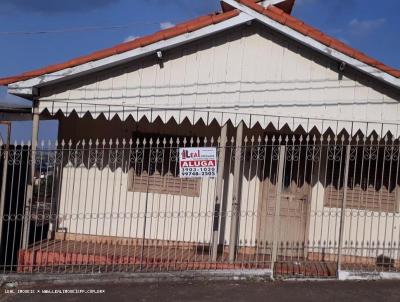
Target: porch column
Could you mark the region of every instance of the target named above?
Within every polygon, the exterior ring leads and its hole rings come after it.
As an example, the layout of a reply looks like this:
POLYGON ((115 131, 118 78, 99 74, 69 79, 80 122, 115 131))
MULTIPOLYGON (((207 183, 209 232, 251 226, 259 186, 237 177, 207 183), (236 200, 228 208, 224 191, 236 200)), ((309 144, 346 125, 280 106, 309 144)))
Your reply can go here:
POLYGON ((346 148, 346 154, 344 171, 343 188, 343 198, 341 210, 340 221, 339 237, 338 250, 338 265, 337 269, 339 273, 340 269, 341 271, 342 257, 343 242, 344 232, 345 219, 346 215, 345 214, 347 201, 348 179, 349 173, 349 169, 350 153, 351 149, 350 142, 349 144, 346 148))
POLYGON ((217 178, 215 204, 214 213, 213 232, 213 236, 212 240, 213 244, 212 251, 212 258, 213 262, 216 262, 218 253, 220 225, 221 211, 222 198, 223 186, 223 180, 225 169, 225 160, 227 140, 227 123, 221 129, 218 164, 217 178))
MULTIPOLYGON (((5 199, 6 193, 7 183, 8 163, 10 142, 11 130, 11 122, 0 122, 2 124, 8 125, 7 126, 7 137, 6 144, 3 150, 4 154, 3 165, 2 182, 1 184, 0 203, 0 245, 2 242, 3 220, 4 216, 5 199)), ((1 142, 2 145, 5 142, 1 142)), ((1 149, 4 146, 0 146, 1 149)))
MULTIPOLYGON (((23 233, 22 244, 22 249, 26 249, 29 244, 29 238, 31 215, 31 210, 33 195, 33 189, 35 178, 35 173, 36 165, 35 167, 36 157, 36 152, 38 143, 39 121, 39 102, 35 100, 33 103, 32 111, 33 115, 32 120, 32 131, 31 154, 31 162, 30 177, 28 177, 27 191, 26 195, 24 211, 23 233)), ((28 158, 29 161, 29 155, 28 158)))
POLYGON ((236 245, 237 241, 239 224, 240 200, 240 189, 241 183, 240 183, 242 166, 241 153, 242 148, 243 132, 243 122, 240 122, 237 128, 236 133, 235 156, 234 170, 233 191, 232 201, 231 218, 230 234, 229 249, 229 261, 234 263, 236 254, 236 245))

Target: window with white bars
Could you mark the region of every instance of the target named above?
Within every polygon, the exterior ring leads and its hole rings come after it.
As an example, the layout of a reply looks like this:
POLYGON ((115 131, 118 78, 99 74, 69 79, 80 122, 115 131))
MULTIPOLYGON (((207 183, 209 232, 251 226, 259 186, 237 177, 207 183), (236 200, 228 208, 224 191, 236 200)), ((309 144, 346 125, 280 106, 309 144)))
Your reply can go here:
MULTIPOLYGON (((128 190, 134 192, 154 193, 176 195, 192 197, 200 197, 200 179, 188 179, 179 177, 179 157, 178 148, 184 146, 184 138, 175 136, 160 137, 152 134, 135 134, 134 136, 136 141, 135 148, 131 151, 128 190)), ((195 137, 194 141, 198 140, 195 137)))
POLYGON ((130 184, 129 189, 134 192, 155 193, 196 197, 200 196, 200 181, 197 179, 185 179, 175 176, 171 173, 169 173, 162 175, 158 172, 153 173, 155 174, 149 175, 146 171, 137 176, 132 169, 130 180, 130 184))
MULTIPOLYGON (((399 174, 399 150, 398 146, 386 146, 367 145, 363 146, 351 146, 349 164, 348 178, 346 198, 346 208, 365 210, 390 213, 399 212, 400 197, 399 174)), ((344 195, 343 183, 344 179, 345 163, 345 146, 334 149, 338 156, 329 156, 329 152, 335 148, 328 149, 326 182, 324 206, 341 209, 344 195)))

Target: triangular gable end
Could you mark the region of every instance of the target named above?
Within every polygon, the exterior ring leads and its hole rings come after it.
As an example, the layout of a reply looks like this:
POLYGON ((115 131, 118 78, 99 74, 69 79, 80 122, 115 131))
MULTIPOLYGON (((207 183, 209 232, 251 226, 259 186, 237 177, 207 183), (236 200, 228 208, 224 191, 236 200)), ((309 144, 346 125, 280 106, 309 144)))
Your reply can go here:
MULTIPOLYGON (((222 0, 235 8, 250 15, 265 25, 270 27, 293 39, 338 61, 348 64, 357 69, 381 81, 384 81, 400 89, 400 71, 392 67, 386 65, 372 58, 336 39, 331 37, 316 29, 293 17, 283 11, 274 5, 270 5, 266 7, 260 5, 251 0, 222 0)), ((267 0, 263 3, 275 3, 279 0, 267 0)))

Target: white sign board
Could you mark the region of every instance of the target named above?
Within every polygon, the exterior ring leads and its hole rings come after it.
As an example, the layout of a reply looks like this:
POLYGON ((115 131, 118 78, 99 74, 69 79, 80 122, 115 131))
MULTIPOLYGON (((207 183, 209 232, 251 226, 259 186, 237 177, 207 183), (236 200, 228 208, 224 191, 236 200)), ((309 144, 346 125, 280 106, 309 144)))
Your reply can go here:
POLYGON ((216 148, 203 148, 196 147, 192 148, 179 148, 179 158, 180 178, 212 178, 217 177, 217 153, 216 148))

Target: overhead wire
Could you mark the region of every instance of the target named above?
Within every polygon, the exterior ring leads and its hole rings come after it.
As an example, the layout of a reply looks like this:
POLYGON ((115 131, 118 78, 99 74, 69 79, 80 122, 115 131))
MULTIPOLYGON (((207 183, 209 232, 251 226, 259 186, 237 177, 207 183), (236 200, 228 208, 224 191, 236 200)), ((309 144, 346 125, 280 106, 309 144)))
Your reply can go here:
POLYGON ((160 26, 161 22, 138 21, 126 24, 109 26, 93 26, 79 27, 59 29, 42 30, 32 31, 0 31, 0 35, 6 36, 21 35, 35 35, 54 34, 67 33, 76 32, 99 31, 120 30, 129 28, 133 26, 142 25, 156 25, 160 26))

